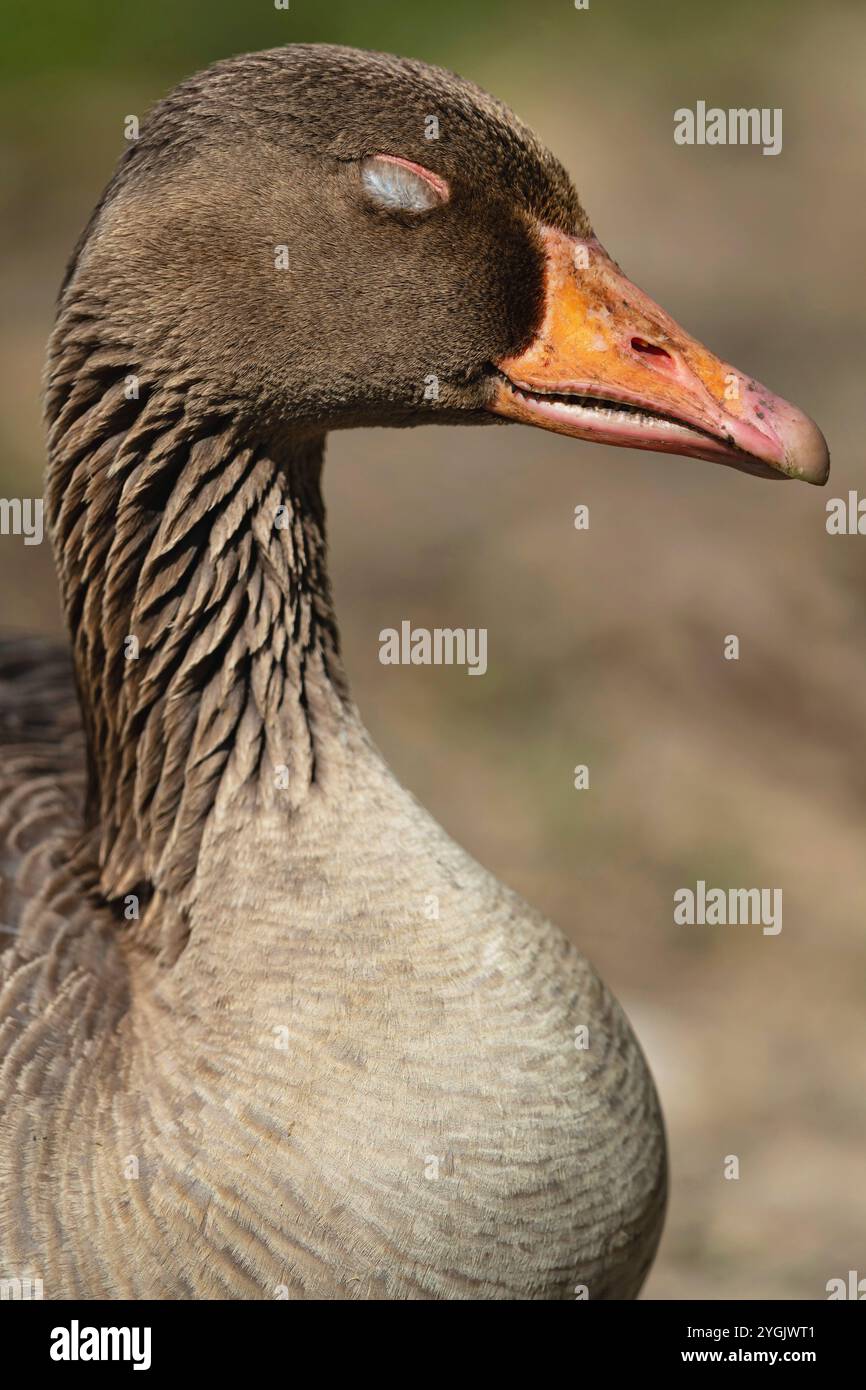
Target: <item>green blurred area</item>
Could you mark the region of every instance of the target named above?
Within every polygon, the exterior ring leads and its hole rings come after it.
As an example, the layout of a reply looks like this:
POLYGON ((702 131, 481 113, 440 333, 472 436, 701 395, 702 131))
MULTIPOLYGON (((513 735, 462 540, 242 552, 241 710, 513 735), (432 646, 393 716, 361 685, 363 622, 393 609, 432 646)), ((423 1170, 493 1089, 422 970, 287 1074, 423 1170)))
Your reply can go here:
MULTIPOLYGON (((826 1279, 858 1266, 866 1241, 863 1177, 866 989, 863 720, 866 679, 866 538, 827 538, 821 492, 798 485, 771 486, 694 461, 629 454, 517 429, 347 433, 331 440, 326 474, 335 584, 349 673, 373 735, 403 780, 472 853, 568 929, 630 1009, 657 1076, 672 1139, 674 1199, 669 1229, 647 1293, 660 1297, 822 1297, 826 1279), (695 880, 783 886, 787 926, 778 940, 676 932, 671 925, 672 889, 695 880), (415 668, 382 675, 376 634, 405 616, 422 625, 488 626, 491 666, 485 680, 415 668), (741 633, 744 655, 736 666, 719 658, 723 633, 741 633), (591 529, 578 540, 570 522, 576 501, 591 506, 591 529), (743 1180, 721 1181, 721 1155, 743 1156, 743 1180), (592 765, 591 792, 572 791, 574 763, 592 765)), ((829 437, 834 464, 828 496, 863 487, 863 289, 866 14, 861 0, 592 0, 586 12, 566 0, 448 0, 435 4, 294 0, 286 12, 267 2, 6 0, 0 54, 0 496, 37 494, 44 458, 38 383, 62 267, 123 146, 123 116, 142 113, 179 79, 228 54, 291 42, 333 42, 389 50, 452 67, 514 105, 570 169, 602 238, 629 274, 712 349, 813 413, 829 437), (753 149, 675 149, 671 113, 700 99, 711 105, 784 107, 785 150, 774 160, 753 149)), ((60 630, 50 550, 0 545, 3 626, 60 630)))
MULTIPOLYGON (((180 79, 230 54, 295 42, 328 42, 387 50, 472 73, 491 86, 572 90, 578 100, 587 74, 605 70, 633 89, 666 88, 675 72, 679 78, 678 102, 691 103, 698 94, 752 104, 760 93, 763 104, 773 104, 779 97, 767 51, 784 54, 786 34, 809 9, 809 0, 730 0, 723 5, 700 1, 590 0, 590 10, 578 11, 569 0, 477 0, 405 5, 397 0, 374 0, 362 6, 347 0, 291 0, 289 9, 277 9, 271 0, 244 3, 240 0, 151 0, 143 5, 113 0, 43 0, 6 0, 0 49, 1 201, 5 241, 50 239, 46 206, 72 205, 86 172, 101 168, 106 176, 122 147, 123 117, 142 113, 180 79)), ((837 15, 857 0, 837 0, 832 9, 837 15)))
MULTIPOLYGON (((0 73, 10 77, 62 79, 72 74, 151 75, 172 80, 227 54, 292 42, 326 42, 371 47, 371 34, 380 48, 445 64, 503 43, 526 56, 530 43, 534 63, 542 49, 548 59, 562 53, 562 21, 576 7, 567 0, 441 0, 434 4, 406 4, 399 0, 369 0, 361 6, 352 0, 292 0, 284 10, 265 0, 253 4, 232 0, 150 0, 145 4, 92 0, 70 5, 67 0, 8 0, 4 7, 4 41, 0 55, 0 73)), ((723 46, 745 31, 755 40, 770 26, 793 22, 809 0, 728 0, 723 4, 700 0, 674 0, 661 6, 642 0, 590 0, 589 10, 574 14, 575 22, 584 24, 581 49, 590 62, 617 43, 624 60, 638 61, 699 37, 705 44, 723 46)))

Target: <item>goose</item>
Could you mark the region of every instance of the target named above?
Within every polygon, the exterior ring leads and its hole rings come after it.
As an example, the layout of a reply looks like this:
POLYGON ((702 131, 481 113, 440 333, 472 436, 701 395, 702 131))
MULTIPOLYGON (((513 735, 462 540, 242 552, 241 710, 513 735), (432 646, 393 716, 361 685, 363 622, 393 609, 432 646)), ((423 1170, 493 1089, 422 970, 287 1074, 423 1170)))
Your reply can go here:
POLYGON ((660 1106, 645 1057, 620 1007, 573 942, 462 851, 396 780, 366 732, 347 688, 327 573, 321 471, 327 432, 363 426, 524 423, 586 440, 712 460, 767 479, 826 480, 828 449, 810 418, 710 353, 628 280, 598 242, 565 169, 507 108, 461 77, 413 60, 331 46, 295 45, 221 61, 178 86, 142 121, 73 253, 60 294, 46 373, 48 461, 45 504, 73 658, 43 639, 7 639, 0 649, 0 923, 0 1274, 41 1281, 46 1299, 634 1299, 658 1246, 666 1199, 666 1147, 660 1106))

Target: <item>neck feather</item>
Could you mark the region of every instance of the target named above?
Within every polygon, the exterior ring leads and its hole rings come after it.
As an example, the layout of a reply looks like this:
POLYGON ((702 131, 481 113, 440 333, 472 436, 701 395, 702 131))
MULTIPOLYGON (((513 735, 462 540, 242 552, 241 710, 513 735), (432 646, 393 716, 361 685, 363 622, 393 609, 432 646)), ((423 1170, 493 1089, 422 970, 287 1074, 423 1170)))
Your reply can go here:
POLYGON ((207 409, 189 377, 164 371, 155 379, 131 366, 123 353, 92 341, 79 322, 53 342, 47 397, 50 437, 47 508, 73 650, 90 760, 85 837, 95 853, 99 888, 108 900, 133 892, 181 904, 196 867, 204 827, 219 791, 247 799, 251 811, 278 786, 289 807, 299 803, 316 780, 321 741, 333 734, 349 708, 325 563, 324 513, 320 489, 323 437, 284 438, 279 446, 262 447, 226 410, 207 409))

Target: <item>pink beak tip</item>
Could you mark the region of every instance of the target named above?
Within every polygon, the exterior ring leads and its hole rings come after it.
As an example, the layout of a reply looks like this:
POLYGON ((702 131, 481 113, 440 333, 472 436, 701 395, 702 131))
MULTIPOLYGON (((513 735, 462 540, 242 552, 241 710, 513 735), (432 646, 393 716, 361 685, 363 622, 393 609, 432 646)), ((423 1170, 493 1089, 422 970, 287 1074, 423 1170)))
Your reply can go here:
POLYGON ((793 407, 789 407, 786 419, 779 422, 779 437, 784 450, 783 471, 789 476, 821 487, 827 482, 830 466, 830 457, 827 443, 822 432, 809 416, 793 407))

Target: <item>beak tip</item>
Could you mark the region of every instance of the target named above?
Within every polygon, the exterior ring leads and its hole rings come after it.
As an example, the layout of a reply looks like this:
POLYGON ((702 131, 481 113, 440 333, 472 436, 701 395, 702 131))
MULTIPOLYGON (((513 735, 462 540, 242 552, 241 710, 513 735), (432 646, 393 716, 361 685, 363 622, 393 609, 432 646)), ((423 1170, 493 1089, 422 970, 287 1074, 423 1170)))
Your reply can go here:
POLYGON ((796 478, 816 486, 824 486, 828 480, 830 468, 830 456, 826 440, 817 425, 807 415, 798 413, 798 417, 789 424, 784 437, 785 462, 784 470, 789 477, 796 478))

